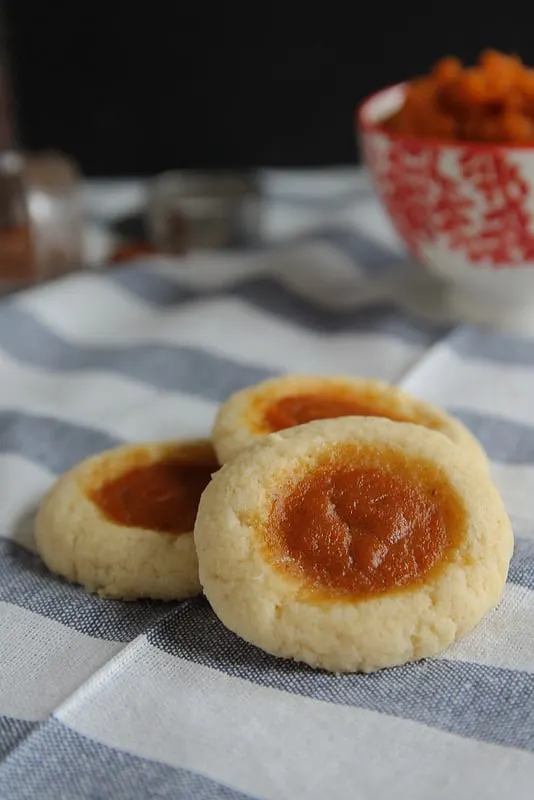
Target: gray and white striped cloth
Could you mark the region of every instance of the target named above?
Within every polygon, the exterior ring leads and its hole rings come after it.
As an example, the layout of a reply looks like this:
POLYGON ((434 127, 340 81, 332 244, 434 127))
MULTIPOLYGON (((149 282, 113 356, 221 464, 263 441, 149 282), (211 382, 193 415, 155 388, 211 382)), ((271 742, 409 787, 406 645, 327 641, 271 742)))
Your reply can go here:
POLYGON ((534 339, 430 323, 401 309, 396 300, 405 262, 385 227, 383 235, 373 201, 366 198, 360 211, 367 228, 328 229, 290 245, 242 256, 192 256, 182 268, 156 261, 107 272, 76 275, 2 301, 0 313, 0 796, 5 799, 190 798, 264 798, 270 800, 381 798, 533 798, 534 790, 534 339), (333 676, 270 657, 225 630, 202 598, 178 604, 108 602, 48 574, 32 548, 32 513, 41 495, 59 473, 93 452, 125 441, 208 433, 216 407, 230 392, 274 373, 293 370, 368 375, 393 381, 457 414, 483 441, 515 526, 517 543, 504 600, 469 637, 436 659, 370 675, 333 676))

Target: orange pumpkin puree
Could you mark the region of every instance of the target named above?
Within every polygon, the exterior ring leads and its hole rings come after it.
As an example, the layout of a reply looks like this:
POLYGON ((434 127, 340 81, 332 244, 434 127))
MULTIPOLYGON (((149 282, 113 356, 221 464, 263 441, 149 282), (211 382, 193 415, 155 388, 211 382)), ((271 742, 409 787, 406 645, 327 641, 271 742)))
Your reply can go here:
POLYGON ((362 448, 356 453, 340 452, 319 465, 287 491, 283 491, 274 501, 265 534, 266 556, 277 568, 303 580, 309 588, 330 595, 361 597, 383 593, 420 583, 431 570, 439 567, 460 542, 465 528, 465 510, 456 493, 437 468, 430 463, 408 458, 396 452, 373 452, 372 448, 362 448))
POLYGON ((397 421, 414 421, 411 417, 401 414, 390 403, 388 408, 372 394, 357 396, 352 396, 345 392, 336 393, 335 390, 327 391, 322 392, 297 394, 282 397, 268 405, 263 414, 263 425, 269 432, 278 431, 315 420, 326 419, 348 416, 372 416, 385 417, 397 421))
POLYGON ((119 525, 178 534, 192 531, 196 516, 201 495, 211 479, 211 475, 219 468, 215 462, 166 459, 161 461, 132 467, 113 478, 102 483, 98 488, 91 492, 91 498, 109 520, 119 525))
POLYGON ((455 57, 446 57, 437 62, 429 75, 415 79, 410 83, 403 106, 380 126, 391 132, 423 137, 476 142, 513 143, 534 142, 534 69, 527 68, 518 57, 504 54, 494 50, 487 50, 482 53, 475 67, 466 67, 455 57))

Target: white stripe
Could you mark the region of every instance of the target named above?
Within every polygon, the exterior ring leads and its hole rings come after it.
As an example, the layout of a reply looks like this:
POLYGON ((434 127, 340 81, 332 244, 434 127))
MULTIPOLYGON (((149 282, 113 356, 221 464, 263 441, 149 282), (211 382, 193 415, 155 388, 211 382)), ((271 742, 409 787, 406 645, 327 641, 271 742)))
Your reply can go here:
MULTIPOLYGON (((407 284, 407 273, 388 275, 385 281, 383 275, 371 276, 367 267, 360 268, 352 256, 348 256, 333 244, 319 241, 311 245, 300 244, 285 253, 281 248, 265 254, 260 269, 254 274, 251 270, 246 277, 272 277, 298 297, 314 302, 319 308, 341 311, 363 309, 371 303, 390 302, 399 302, 401 289, 411 289, 414 275, 407 284)), ((177 271, 175 266, 161 259, 150 269, 180 286, 195 288, 219 288, 233 283, 221 277, 221 268, 218 261, 214 262, 215 269, 209 269, 210 281, 191 265, 190 269, 177 271)), ((398 257, 397 247, 391 247, 391 259, 398 257)), ((407 308, 409 298, 402 295, 402 299, 407 308)), ((384 267, 388 267, 386 246, 384 267)), ((341 222, 336 212, 337 222, 341 222)))
POLYGON ((299 195, 307 198, 311 195, 324 200, 334 200, 338 197, 343 197, 353 191, 371 188, 367 172, 358 167, 343 167, 336 167, 290 170, 281 168, 269 169, 262 173, 262 185, 267 196, 275 195, 269 199, 275 204, 279 194, 282 198, 286 192, 290 192, 292 196, 299 195))
POLYGON ((433 350, 430 358, 424 358, 418 367, 402 381, 403 387, 429 401, 445 406, 457 405, 476 412, 494 414, 526 424, 534 424, 534 408, 532 402, 534 391, 534 369, 505 363, 496 364, 458 355, 446 345, 433 350))
POLYGON ((95 425, 105 430, 107 418, 117 412, 117 408, 124 410, 141 405, 148 406, 157 396, 157 390, 118 374, 112 375, 92 370, 69 373, 46 370, 12 360, 7 354, 0 352, 0 370, 2 377, 2 391, 0 395, 0 408, 17 410, 56 416, 60 410, 62 419, 76 423, 95 425))
POLYGON ((334 288, 343 286, 353 293, 359 277, 358 266, 338 248, 326 242, 317 241, 311 242, 298 238, 310 233, 310 229, 326 223, 324 212, 312 212, 313 220, 310 227, 310 212, 291 209, 292 222, 288 226, 288 208, 274 209, 268 224, 275 230, 277 240, 281 235, 287 240, 266 251, 252 255, 193 253, 178 264, 167 259, 156 261, 156 269, 167 277, 182 284, 197 288, 215 288, 229 286, 237 280, 258 276, 276 277, 283 285, 298 288, 298 293, 308 298, 331 302, 335 307, 344 308, 352 301, 334 288), (327 293, 320 293, 320 288, 327 293))
POLYGON ((80 693, 57 712, 59 719, 83 735, 143 757, 199 772, 266 800, 322 800, 326 797, 351 800, 356 797, 390 798, 393 784, 396 796, 417 800, 482 797, 500 799, 509 791, 512 774, 515 798, 530 798, 534 759, 530 754, 458 737, 413 722, 365 710, 304 698, 256 685, 168 655, 139 641, 121 656, 121 671, 101 672, 80 693))
MULTIPOLYGON (((426 286, 426 274, 415 271, 388 272, 385 280, 384 274, 370 275, 368 266, 357 264, 353 256, 347 255, 332 243, 318 241, 312 244, 300 243, 289 249, 275 249, 262 255, 257 275, 276 277, 279 282, 300 296, 316 302, 318 306, 341 310, 361 308, 373 302, 393 302, 409 310, 413 304, 414 291, 421 282, 426 286)), ((175 265, 161 259, 151 264, 151 269, 178 284, 199 288, 217 288, 232 282, 226 280, 226 264, 214 258, 211 267, 204 261, 200 270, 191 263, 188 269, 177 270, 175 265)), ((324 213, 317 212, 317 228, 322 224, 326 227, 343 228, 350 234, 355 214, 354 207, 349 207, 345 212, 336 211, 331 219, 324 219, 324 213)), ((390 241, 375 242, 384 250, 384 269, 392 266, 388 261, 388 248, 391 253, 391 262, 399 256, 399 244, 394 233, 390 241)), ((367 238, 373 239, 372 232, 362 225, 358 225, 367 238)), ((310 226, 306 219, 302 233, 309 234, 310 226)), ((285 210, 280 209, 280 218, 286 214, 285 210)), ((235 274, 235 266, 230 271, 230 276, 235 274)), ((254 277, 251 269, 247 277, 254 277)), ((301 212, 303 222, 307 215, 301 212)), ((285 225, 282 219, 278 227, 285 225)), ((425 315, 424 303, 421 312, 425 315)))
POLYGON ((534 629, 534 592, 522 586, 507 584, 501 604, 485 618, 470 635, 447 650, 442 657, 448 660, 470 662, 489 666, 521 670, 534 673, 534 637, 532 633, 534 629))
POLYGON ((342 310, 364 307, 372 302, 387 301, 391 296, 391 286, 387 284, 370 281, 363 266, 363 280, 359 273, 359 265, 351 258, 334 245, 323 242, 318 242, 310 247, 294 252, 293 257, 286 258, 278 254, 269 271, 286 287, 293 291, 298 296, 307 298, 323 308, 342 310))
POLYGON ((0 601, 0 622, 2 642, 2 667, 0 671, 0 714, 27 720, 38 721, 45 719, 55 708, 75 691, 111 658, 125 646, 120 643, 90 637, 62 624, 22 608, 0 601))
MULTIPOLYGON (((293 230, 292 240, 275 248, 251 254, 231 253, 227 254, 198 251, 187 256, 176 259, 164 256, 150 256, 150 269, 160 273, 182 285, 199 289, 216 289, 233 285, 236 281, 262 276, 273 276, 289 286, 298 286, 300 294, 311 299, 317 296, 319 286, 329 288, 326 296, 339 308, 347 308, 347 298, 332 291, 332 284, 345 277, 345 285, 354 287, 358 277, 358 271, 353 261, 336 247, 326 242, 310 242, 297 239, 293 230)), ((91 286, 101 282, 97 274, 79 273, 65 277, 60 284, 46 284, 25 293, 23 300, 32 304, 61 305, 67 297, 79 300, 91 286)), ((325 303, 325 295, 321 294, 318 299, 325 303)), ((306 226, 306 234, 309 230, 309 222, 306 226)))
POLYGON ((129 441, 204 437, 209 435, 217 407, 213 402, 179 393, 162 393, 148 404, 142 404, 121 410, 118 404, 112 421, 113 429, 120 432, 123 437, 129 441))
MULTIPOLYGON (((354 278, 355 268, 340 251, 326 244, 295 241, 295 230, 291 230, 291 240, 271 249, 254 254, 244 254, 239 252, 223 253, 215 253, 208 251, 197 251, 187 256, 176 259, 165 257, 150 257, 150 269, 182 285, 200 289, 214 289, 227 287, 240 280, 261 276, 275 276, 283 279, 288 272, 305 272, 310 263, 316 262, 322 265, 324 273, 325 259, 329 265, 332 261, 334 270, 347 272, 351 270, 354 278)), ((278 228, 277 239, 284 226, 284 221, 279 224, 277 219, 273 218, 274 227, 278 228)), ((287 216, 287 209, 282 209, 281 214, 287 216)), ((276 209, 274 216, 279 217, 280 213, 276 209)), ((305 230, 310 230, 308 221, 305 230)))
POLYGON ((534 522, 534 507, 532 499, 534 495, 534 465, 506 465, 493 463, 491 467, 492 476, 503 498, 505 505, 510 516, 517 517, 526 521, 534 522))
POLYGON ((339 333, 326 335, 306 330, 286 320, 277 319, 236 299, 204 300, 169 311, 151 307, 114 285, 101 283, 86 287, 83 307, 66 302, 63 297, 59 303, 35 303, 33 297, 26 295, 18 304, 30 309, 33 314, 53 331, 70 342, 101 347, 154 343, 199 347, 238 361, 275 370, 341 372, 375 376, 392 381, 425 351, 422 347, 382 333, 339 333), (94 316, 93 307, 98 307, 102 317, 94 316))
POLYGON ((529 520, 509 512, 510 517, 514 531, 515 536, 525 539, 534 539, 534 520, 529 520))
POLYGON ((380 205, 374 200, 368 200, 370 201, 357 203, 354 215, 354 219, 356 227, 364 232, 366 236, 377 242, 377 245, 385 249, 389 247, 395 252, 402 254, 405 252, 399 238, 395 232, 388 218, 380 205))
POLYGON ((40 466, 17 455, 0 454, 0 462, 1 506, 0 517, 1 523, 0 536, 13 539, 28 549, 35 550, 33 535, 33 522, 36 509, 43 495, 54 480, 54 476, 40 466))
POLYGON ((2 390, 0 394, 0 409, 10 409, 51 416, 76 424, 91 426, 117 437, 135 441, 156 437, 203 436, 209 431, 217 406, 210 401, 176 392, 166 392, 129 379, 121 374, 109 374, 92 370, 70 373, 47 371, 16 362, 0 351, 0 372, 2 376, 2 390))
POLYGON ((424 351, 423 347, 379 333, 319 334, 307 331, 285 320, 277 320, 236 300, 229 299, 195 304, 194 308, 183 309, 175 318, 173 328, 175 338, 182 343, 217 351, 240 362, 247 362, 275 370, 331 373, 345 372, 357 375, 371 375, 392 381, 400 374, 424 351))

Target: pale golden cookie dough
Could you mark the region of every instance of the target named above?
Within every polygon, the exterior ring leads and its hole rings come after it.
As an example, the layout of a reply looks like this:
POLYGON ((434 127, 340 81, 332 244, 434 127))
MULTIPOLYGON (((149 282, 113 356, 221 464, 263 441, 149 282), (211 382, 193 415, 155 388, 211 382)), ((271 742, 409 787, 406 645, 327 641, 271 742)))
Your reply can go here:
POLYGON ((230 630, 269 653, 335 672, 370 671, 433 656, 470 631, 501 598, 513 549, 513 533, 503 502, 486 469, 474 463, 469 453, 435 431, 413 424, 393 422, 383 418, 352 417, 318 421, 272 434, 241 453, 217 473, 201 498, 195 526, 200 581, 213 610, 230 630), (407 494, 407 505, 372 481, 363 521, 345 529, 340 503, 358 512, 361 493, 318 492, 315 500, 322 508, 329 525, 341 525, 342 539, 327 538, 300 488, 327 468, 333 470, 338 461, 347 469, 378 471, 380 480, 406 480, 416 493, 421 488, 427 505, 417 506, 418 495, 407 494), (327 558, 340 547, 363 547, 342 572, 387 580, 391 570, 401 570, 397 586, 351 592, 335 582, 328 586, 305 571, 299 559, 303 551, 290 553, 280 537, 291 512, 312 542, 304 557, 321 568, 316 552, 327 558), (448 544, 424 573, 417 573, 422 556, 417 551, 420 534, 411 539, 410 518, 415 513, 430 548, 439 547, 438 533, 448 544), (375 533, 382 531, 381 507, 395 519, 384 555, 375 533), (296 517, 284 498, 297 496, 296 517), (402 583, 403 569, 408 578, 402 583))
MULTIPOLYGON (((229 461, 242 450, 278 428, 272 427, 265 418, 274 404, 288 399, 316 395, 321 401, 342 403, 337 412, 327 416, 338 417, 353 414, 392 418, 397 421, 412 422, 440 432, 470 453, 473 458, 487 466, 487 459, 481 444, 460 421, 450 416, 438 407, 414 397, 406 391, 385 382, 372 379, 343 376, 320 376, 295 374, 276 377, 246 388, 232 395, 219 409, 212 431, 212 440, 221 465, 229 461), (351 409, 352 404, 358 407, 351 409)), ((302 422, 326 418, 326 407, 310 408, 301 408, 302 422)))
MULTIPOLYGON (((186 530, 178 532, 181 524, 179 519, 174 520, 169 498, 173 496, 168 484, 158 488, 157 479, 150 489, 150 474, 145 468, 167 469, 169 464, 189 470, 191 465, 198 465, 192 479, 203 489, 204 477, 218 468, 212 445, 205 439, 130 445, 106 451, 82 462, 60 477, 43 499, 36 518, 35 533, 38 551, 50 570, 104 597, 125 599, 146 598, 169 600, 191 597, 201 592, 191 519, 186 530), (137 482, 134 488, 116 488, 104 511, 100 498, 117 479, 128 480, 133 470, 137 470, 137 482), (163 528, 165 512, 175 527, 171 531, 157 528, 158 522, 149 523, 151 514, 158 515, 163 528), (124 502, 129 518, 112 514, 118 498, 124 502), (132 517, 134 501, 142 505, 136 519, 132 517)), ((176 489, 187 504, 186 489, 183 481, 176 489)))

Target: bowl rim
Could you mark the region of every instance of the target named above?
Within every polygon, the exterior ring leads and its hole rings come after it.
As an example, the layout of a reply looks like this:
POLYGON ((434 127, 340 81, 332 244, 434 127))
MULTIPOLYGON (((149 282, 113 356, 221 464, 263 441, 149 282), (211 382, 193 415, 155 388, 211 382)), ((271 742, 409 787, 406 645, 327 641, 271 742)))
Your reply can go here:
POLYGON ((459 150, 467 147, 483 151, 493 151, 497 150, 512 151, 534 151, 534 143, 496 143, 476 141, 453 140, 425 137, 388 131, 381 127, 381 122, 370 121, 368 112, 371 105, 382 96, 395 90, 401 90, 406 91, 411 82, 408 80, 388 85, 366 96, 357 106, 355 110, 355 126, 362 133, 379 133, 395 141, 399 141, 409 144, 423 145, 430 148, 441 148, 446 147, 450 149, 459 150))

